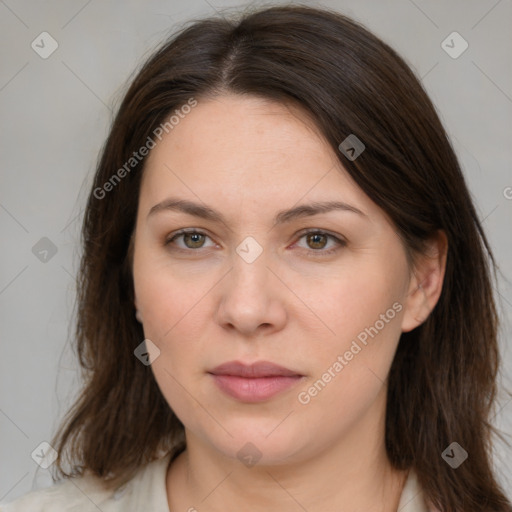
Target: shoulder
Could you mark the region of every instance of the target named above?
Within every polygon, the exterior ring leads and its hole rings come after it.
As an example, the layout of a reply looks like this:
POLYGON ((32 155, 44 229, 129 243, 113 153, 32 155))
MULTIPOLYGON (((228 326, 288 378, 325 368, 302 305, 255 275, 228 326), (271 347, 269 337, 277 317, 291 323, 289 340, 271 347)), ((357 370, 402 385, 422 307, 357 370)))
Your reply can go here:
POLYGON ((403 490, 397 510, 401 512, 439 512, 435 509, 427 506, 424 494, 419 484, 417 476, 415 471, 411 468, 403 490))
POLYGON ((166 510, 167 502, 165 483, 165 475, 170 458, 170 454, 151 462, 139 470, 137 474, 127 483, 117 488, 112 489, 105 486, 103 480, 95 476, 89 475, 66 479, 47 488, 33 491, 9 503, 0 504, 0 512, 93 512, 109 512, 138 510, 137 503, 150 503, 155 506, 155 510, 166 510))
POLYGON ((0 504, 0 512, 19 512, 26 511, 41 512, 52 511, 56 512, 76 510, 98 510, 96 504, 101 504, 110 498, 114 494, 114 490, 110 491, 103 487, 102 481, 99 478, 90 476, 84 476, 67 479, 47 488, 33 491, 7 504, 0 504))

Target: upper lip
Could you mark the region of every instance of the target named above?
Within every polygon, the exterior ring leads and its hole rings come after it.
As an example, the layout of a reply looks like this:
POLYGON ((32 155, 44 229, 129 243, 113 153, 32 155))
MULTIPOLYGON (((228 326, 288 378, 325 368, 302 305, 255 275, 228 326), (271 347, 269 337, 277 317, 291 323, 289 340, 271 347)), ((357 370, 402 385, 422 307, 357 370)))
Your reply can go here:
POLYGON ((302 375, 294 371, 268 361, 259 361, 248 365, 238 361, 232 361, 221 364, 208 372, 215 375, 227 375, 251 378, 255 378, 277 376, 302 376, 302 375))

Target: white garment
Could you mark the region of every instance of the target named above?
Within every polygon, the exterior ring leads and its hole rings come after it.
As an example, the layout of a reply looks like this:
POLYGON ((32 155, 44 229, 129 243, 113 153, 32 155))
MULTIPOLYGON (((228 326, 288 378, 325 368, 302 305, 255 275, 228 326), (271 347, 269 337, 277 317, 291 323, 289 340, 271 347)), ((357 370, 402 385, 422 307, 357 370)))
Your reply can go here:
MULTIPOLYGON (((174 452, 150 463, 143 468, 126 484, 115 490, 107 490, 101 486, 101 482, 98 478, 90 475, 64 480, 47 488, 33 491, 19 498, 8 504, 0 505, 0 512, 138 512, 142 511, 155 512, 170 512, 167 499, 166 484, 166 474, 170 459, 173 455, 177 456, 179 452, 174 452)), ((428 512, 420 489, 417 482, 415 473, 411 471, 405 485, 398 507, 398 512, 428 512)), ((194 505, 200 511, 200 504, 191 504, 189 510, 194 510, 194 505)))

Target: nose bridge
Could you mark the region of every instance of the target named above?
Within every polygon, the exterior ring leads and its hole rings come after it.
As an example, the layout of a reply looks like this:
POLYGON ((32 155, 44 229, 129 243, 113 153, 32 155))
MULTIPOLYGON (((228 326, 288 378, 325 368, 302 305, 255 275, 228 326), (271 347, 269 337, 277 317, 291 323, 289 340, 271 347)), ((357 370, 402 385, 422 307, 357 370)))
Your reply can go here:
POLYGON ((235 253, 233 256, 233 266, 230 279, 232 288, 231 292, 244 291, 244 289, 254 297, 261 292, 265 293, 269 291, 269 271, 268 266, 270 253, 268 247, 266 250, 253 236, 247 236, 243 240, 235 249, 235 253))
POLYGON ((246 237, 236 248, 233 255, 232 268, 227 276, 222 288, 218 312, 218 322, 223 325, 229 325, 246 334, 253 333, 261 325, 270 325, 276 328, 280 327, 286 316, 283 305, 279 299, 279 293, 276 287, 275 278, 269 268, 270 262, 270 252, 267 250, 252 237, 246 237))

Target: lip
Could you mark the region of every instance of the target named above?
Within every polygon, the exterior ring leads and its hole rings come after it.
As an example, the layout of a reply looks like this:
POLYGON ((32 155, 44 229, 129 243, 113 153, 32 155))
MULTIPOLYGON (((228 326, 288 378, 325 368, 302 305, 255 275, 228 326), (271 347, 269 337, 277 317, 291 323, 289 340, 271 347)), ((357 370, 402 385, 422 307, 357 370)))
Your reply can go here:
POLYGON ((276 395, 289 389, 298 383, 304 376, 294 371, 267 361, 260 361, 249 365, 236 361, 232 361, 220 365, 208 372, 212 377, 219 389, 228 395, 240 401, 251 403, 264 401, 269 399, 276 395))

